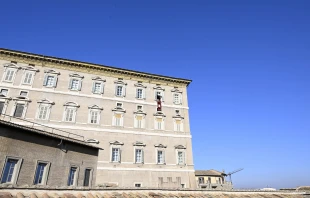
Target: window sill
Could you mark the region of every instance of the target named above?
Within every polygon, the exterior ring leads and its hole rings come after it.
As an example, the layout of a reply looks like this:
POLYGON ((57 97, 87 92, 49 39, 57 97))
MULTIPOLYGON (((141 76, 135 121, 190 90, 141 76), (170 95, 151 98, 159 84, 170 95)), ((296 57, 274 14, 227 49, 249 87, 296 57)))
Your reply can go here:
POLYGON ((157 165, 166 165, 166 163, 157 163, 157 165))
POLYGON ((2 82, 7 83, 13 83, 13 81, 7 81, 3 80, 2 82))

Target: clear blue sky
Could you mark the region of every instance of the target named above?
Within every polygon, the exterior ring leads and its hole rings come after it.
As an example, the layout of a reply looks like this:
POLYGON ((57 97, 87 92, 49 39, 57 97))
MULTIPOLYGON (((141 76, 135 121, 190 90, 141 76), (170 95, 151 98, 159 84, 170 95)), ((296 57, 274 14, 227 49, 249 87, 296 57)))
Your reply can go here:
POLYGON ((228 172, 241 167, 246 169, 232 176, 237 188, 280 187, 295 187, 301 185, 310 185, 310 18, 310 0, 265 0, 223 1, 219 0, 207 1, 160 0, 152 1, 147 0, 85 1, 2 1, 1 3, 0 47, 115 66, 147 72, 192 79, 193 83, 189 87, 189 97, 191 128, 193 139, 195 169, 224 169, 228 172))

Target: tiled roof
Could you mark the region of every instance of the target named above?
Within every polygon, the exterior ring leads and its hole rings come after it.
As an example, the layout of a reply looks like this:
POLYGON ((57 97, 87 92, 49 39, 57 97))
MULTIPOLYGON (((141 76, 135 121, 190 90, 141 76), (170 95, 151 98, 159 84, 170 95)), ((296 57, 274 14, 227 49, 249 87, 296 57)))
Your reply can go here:
POLYGON ((0 126, 2 125, 6 125, 12 127, 21 129, 25 130, 29 132, 36 133, 42 135, 51 137, 63 140, 74 143, 89 147, 95 148, 97 149, 101 149, 101 148, 88 143, 80 140, 71 138, 69 137, 64 136, 54 133, 52 133, 38 129, 29 127, 24 125, 20 125, 12 122, 1 120, 0 121, 0 126))
POLYGON ((44 190, 14 189, 10 190, 6 189, 2 189, 0 192, 0 198, 10 198, 14 197, 19 198, 275 198, 273 197, 282 198, 302 198, 305 193, 301 192, 240 192, 202 191, 187 191, 177 190, 173 191, 157 190, 149 191, 151 190, 139 190, 135 189, 129 190, 93 190, 95 189, 87 190, 65 190, 67 189, 52 191, 48 190, 44 190))
POLYGON ((221 176, 226 174, 212 169, 210 170, 196 170, 195 173, 196 176, 221 176))

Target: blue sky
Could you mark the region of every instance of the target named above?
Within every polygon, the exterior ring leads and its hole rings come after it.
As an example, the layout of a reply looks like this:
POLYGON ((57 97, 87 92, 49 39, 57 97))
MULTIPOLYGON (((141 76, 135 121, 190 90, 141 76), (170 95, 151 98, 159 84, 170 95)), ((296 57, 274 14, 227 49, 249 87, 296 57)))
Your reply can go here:
POLYGON ((310 82, 310 2, 306 0, 287 1, 281 0, 226 1, 222 0, 187 1, 179 0, 135 1, 68 1, 11 1, 1 2, 0 47, 115 66, 147 72, 192 79, 193 81, 188 90, 190 110, 191 130, 193 137, 194 160, 196 169, 224 169, 228 172, 241 167, 246 169, 232 176, 236 188, 285 187, 295 187, 301 185, 310 185, 310 92, 309 88, 310 82))

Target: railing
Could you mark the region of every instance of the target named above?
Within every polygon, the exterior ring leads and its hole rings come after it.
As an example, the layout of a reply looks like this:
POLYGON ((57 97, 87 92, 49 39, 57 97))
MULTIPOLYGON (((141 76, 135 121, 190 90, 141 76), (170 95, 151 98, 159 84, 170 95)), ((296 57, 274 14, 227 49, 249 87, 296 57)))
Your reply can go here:
POLYGON ((0 113, 0 120, 6 121, 9 122, 16 124, 27 126, 27 127, 39 129, 49 133, 61 135, 69 138, 73 138, 85 141, 85 137, 81 135, 76 134, 62 130, 51 127, 38 123, 29 121, 25 119, 15 117, 0 113))

